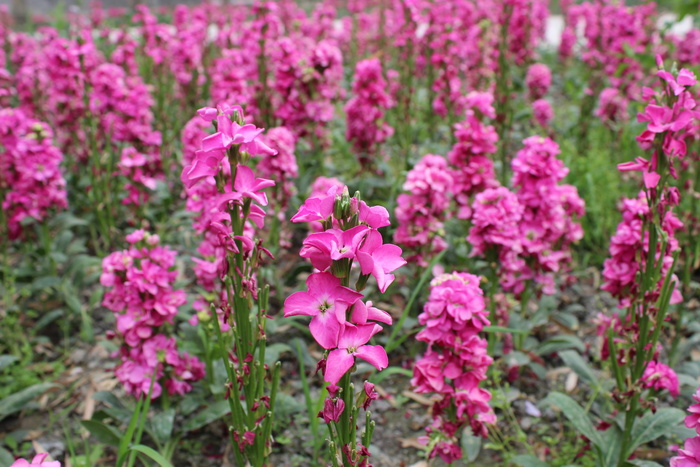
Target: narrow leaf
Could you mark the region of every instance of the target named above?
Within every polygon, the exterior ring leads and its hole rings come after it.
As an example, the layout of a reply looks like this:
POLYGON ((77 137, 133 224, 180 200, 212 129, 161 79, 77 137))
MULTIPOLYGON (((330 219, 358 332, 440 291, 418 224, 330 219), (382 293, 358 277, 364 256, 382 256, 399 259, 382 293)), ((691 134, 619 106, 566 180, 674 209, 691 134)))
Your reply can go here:
POLYGON ((514 457, 512 460, 513 463, 521 467, 547 467, 550 465, 545 462, 532 455, 526 454, 522 454, 514 457))
POLYGON ((139 444, 130 447, 130 451, 135 451, 143 454, 147 456, 153 460, 161 467, 173 467, 171 463, 167 460, 159 453, 153 449, 149 447, 144 445, 139 444))
POLYGON ((228 401, 222 400, 224 401, 219 401, 211 405, 205 409, 197 413, 197 415, 186 422, 183 426, 183 431, 186 432, 196 430, 222 417, 231 411, 228 401))
POLYGON ((0 400, 0 420, 12 414, 24 410, 31 401, 45 392, 49 389, 56 386, 52 383, 39 383, 12 394, 4 399, 0 400))
POLYGON ((105 424, 96 420, 81 420, 80 422, 82 426, 88 430, 88 432, 101 442, 113 446, 118 446, 120 442, 121 438, 120 434, 113 428, 108 426, 105 424))
POLYGON ((562 393, 556 392, 552 392, 547 396, 546 400, 560 408, 565 416, 569 421, 578 431, 589 439, 596 446, 603 449, 605 444, 602 439, 599 432, 595 429, 586 411, 575 401, 570 397, 562 393))

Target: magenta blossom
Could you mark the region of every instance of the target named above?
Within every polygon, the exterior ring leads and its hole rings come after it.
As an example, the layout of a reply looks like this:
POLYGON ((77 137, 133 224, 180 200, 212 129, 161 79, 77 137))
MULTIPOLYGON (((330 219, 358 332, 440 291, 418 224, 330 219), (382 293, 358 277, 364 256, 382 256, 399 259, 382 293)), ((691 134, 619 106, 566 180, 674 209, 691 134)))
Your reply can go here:
POLYGON ((32 459, 31 463, 24 459, 18 459, 9 467, 61 467, 61 463, 58 461, 44 461, 48 457, 48 453, 39 453, 32 459))
POLYGON ((337 349, 331 351, 328 356, 324 377, 325 381, 333 384, 337 384, 343 375, 354 365, 355 357, 362 358, 379 370, 385 369, 388 365, 388 358, 385 349, 378 345, 366 345, 372 336, 383 329, 378 325, 374 324, 362 325, 353 325, 345 323, 341 330, 337 345, 337 349))
POLYGON ((323 348, 332 349, 337 345, 341 324, 345 322, 345 311, 363 295, 339 284, 341 280, 329 273, 322 272, 309 275, 307 279, 308 292, 300 291, 293 294, 286 299, 284 305, 284 317, 301 315, 313 317, 310 324, 310 328, 312 335, 323 348))
POLYGON ((343 259, 353 259, 357 257, 358 248, 365 237, 370 230, 366 225, 360 225, 348 230, 329 229, 324 232, 314 233, 308 236, 299 255, 310 260, 313 266, 320 271, 324 271, 330 267, 333 261, 337 261, 343 259))
POLYGON ((381 234, 376 230, 371 230, 366 236, 363 244, 357 252, 357 257, 360 263, 362 274, 372 274, 376 279, 379 290, 384 293, 389 285, 394 281, 394 275, 388 274, 406 264, 406 261, 401 257, 402 251, 398 246, 391 244, 382 244, 383 240, 381 234))

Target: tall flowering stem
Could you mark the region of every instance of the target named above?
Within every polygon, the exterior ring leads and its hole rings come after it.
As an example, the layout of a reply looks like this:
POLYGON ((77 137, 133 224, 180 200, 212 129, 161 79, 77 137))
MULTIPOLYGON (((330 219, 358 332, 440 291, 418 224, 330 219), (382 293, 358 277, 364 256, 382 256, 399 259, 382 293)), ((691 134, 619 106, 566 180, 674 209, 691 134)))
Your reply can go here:
POLYGON ((323 372, 329 395, 319 416, 327 423, 330 437, 331 460, 334 466, 368 466, 369 450, 374 424, 367 410, 372 400, 378 397, 372 384, 365 381, 362 389, 356 395, 352 379, 356 358, 363 359, 380 371, 389 365, 386 350, 381 346, 367 344, 373 336, 383 329, 378 323, 391 324, 392 320, 390 314, 373 306, 371 301, 364 302, 362 293, 370 278, 374 277, 379 292, 384 293, 394 279, 392 272, 406 263, 398 246, 384 243, 379 228, 389 225, 389 212, 381 206, 371 207, 359 199, 359 193, 351 198, 345 186, 340 193, 335 185, 323 196, 308 199, 293 218, 292 222, 307 222, 320 223, 324 231, 311 233, 304 242, 300 255, 309 259, 316 271, 307 278, 307 291, 296 292, 286 299, 284 305, 284 316, 311 316, 310 332, 318 344, 325 349, 324 359, 317 365, 323 372), (366 424, 359 443, 356 439, 360 406, 365 410, 366 424))
POLYGON ((683 69, 676 74, 665 71, 661 59, 657 57, 658 70, 657 75, 663 82, 660 94, 649 88, 643 89, 643 97, 650 102, 637 119, 641 122, 648 122, 647 129, 636 139, 642 148, 652 150, 651 160, 640 158, 617 167, 622 171, 641 171, 643 178, 643 189, 637 200, 625 200, 623 220, 611 242, 611 257, 605 262, 603 274, 606 280, 603 288, 613 294, 628 311, 624 318, 614 317, 608 325, 606 352, 617 381, 617 391, 615 395, 626 415, 619 464, 623 465, 628 458, 632 427, 637 416, 649 406, 653 406, 653 396, 656 391, 667 389, 673 396, 678 394, 678 380, 672 369, 659 362, 659 338, 669 305, 683 300, 677 288, 678 280, 673 273, 676 251, 680 248, 674 234, 682 225, 672 212, 673 206, 678 205, 680 198, 678 189, 670 185, 671 179, 676 178, 675 163, 686 155, 685 139, 696 117, 695 102, 689 89, 697 82, 692 72, 683 69))
POLYGON ((265 216, 262 206, 268 205, 267 195, 261 190, 274 185, 273 181, 255 177, 254 171, 245 164, 252 155, 275 154, 259 137, 263 130, 245 123, 241 106, 220 106, 216 108, 203 108, 198 111, 201 118, 212 123, 217 132, 202 139, 200 149, 196 151, 190 164, 184 167, 181 179, 188 190, 203 181, 216 186, 219 195, 209 198, 209 204, 203 209, 208 215, 207 233, 213 238, 213 247, 222 251, 226 258, 219 263, 224 293, 221 301, 217 302, 223 323, 216 317, 212 320, 218 336, 220 353, 228 373, 226 397, 230 404, 231 414, 230 433, 238 465, 264 466, 271 451, 272 420, 279 377, 279 363, 272 371, 265 363, 267 306, 269 287, 258 288, 256 273, 265 255, 271 256, 256 237, 256 228, 262 228, 265 216), (221 329, 228 329, 232 332, 224 334, 221 329))
POLYGON ((435 277, 431 283, 430 296, 418 318, 420 324, 426 326, 417 334, 416 339, 428 343, 428 350, 415 364, 412 384, 418 393, 437 393, 439 398, 432 407, 433 422, 427 429, 428 435, 421 440, 428 445, 428 458, 441 457, 447 464, 462 458, 462 452, 459 441, 462 429, 469 427, 476 436, 487 437, 487 425, 495 423, 495 416, 489 404, 492 395, 478 385, 486 378, 486 372, 493 359, 487 354, 487 341, 478 335, 489 322, 483 292, 479 286, 480 277, 465 273, 454 272, 435 277))

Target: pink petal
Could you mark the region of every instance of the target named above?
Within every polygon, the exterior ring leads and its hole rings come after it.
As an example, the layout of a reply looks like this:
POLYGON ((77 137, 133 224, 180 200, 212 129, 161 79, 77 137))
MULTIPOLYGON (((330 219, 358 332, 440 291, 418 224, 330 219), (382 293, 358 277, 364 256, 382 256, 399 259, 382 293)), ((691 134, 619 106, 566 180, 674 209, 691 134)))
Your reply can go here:
POLYGON ((237 165, 236 176, 234 183, 234 188, 238 191, 244 192, 245 191, 249 191, 253 186, 255 180, 255 176, 253 171, 248 167, 244 165, 237 165))
POLYGON ((356 348, 362 346, 368 342, 374 334, 382 330, 381 326, 374 324, 356 325, 346 324, 342 327, 338 341, 338 347, 342 349, 356 348))
POLYGON ((323 294, 331 295, 340 284, 340 279, 329 273, 316 273, 309 275, 306 281, 307 286, 310 293, 316 296, 323 294))
POLYGON ((656 188, 661 177, 658 173, 654 172, 650 172, 644 171, 643 173, 643 177, 645 186, 649 189, 656 188))
POLYGON ((371 254, 378 248, 383 245, 383 239, 381 234, 376 230, 370 230, 367 234, 361 247, 361 251, 371 254))
POLYGON ((372 273, 375 264, 373 259, 371 255, 362 251, 357 251, 356 256, 360 264, 361 272, 364 275, 372 273))
POLYGON ((693 72, 689 70, 685 69, 681 69, 678 75, 677 82, 679 85, 686 86, 692 86, 696 84, 696 78, 693 72))
POLYGON ((366 303, 367 313, 367 319, 380 322, 387 324, 392 324, 392 318, 390 314, 385 311, 372 306, 372 301, 366 303))
POLYGON ((289 296, 284 303, 284 317, 299 315, 310 316, 316 316, 319 312, 320 303, 315 297, 308 292, 300 291, 289 296))
POLYGON ((337 384, 342 377, 354 364, 354 357, 345 350, 343 349, 337 349, 330 352, 327 359, 326 368, 324 372, 324 380, 331 384, 337 384))
POLYGON ((338 337, 340 331, 341 325, 338 321, 334 313, 330 312, 318 313, 310 322, 309 327, 312 335, 320 346, 326 349, 332 349, 337 347, 338 337))
POLYGON ((231 141, 230 138, 220 131, 206 137, 202 141, 202 150, 206 152, 222 149, 227 149, 230 145, 231 141))
POLYGON ((375 261, 380 264, 384 272, 391 272, 401 267, 407 263, 401 256, 402 252, 401 248, 392 244, 387 244, 378 248, 372 255, 375 261))
POLYGON ((197 111, 198 115, 204 120, 210 122, 214 120, 218 114, 218 112, 216 108, 208 107, 203 107, 197 111))
POLYGON ((259 135, 265 130, 263 129, 259 129, 254 126, 256 125, 248 124, 243 126, 239 126, 233 121, 233 132, 236 132, 233 136, 233 142, 237 144, 244 143, 249 143, 255 139, 259 135))
POLYGON ((388 357, 384 348, 379 345, 365 345, 356 350, 354 355, 367 361, 380 371, 388 367, 388 357))

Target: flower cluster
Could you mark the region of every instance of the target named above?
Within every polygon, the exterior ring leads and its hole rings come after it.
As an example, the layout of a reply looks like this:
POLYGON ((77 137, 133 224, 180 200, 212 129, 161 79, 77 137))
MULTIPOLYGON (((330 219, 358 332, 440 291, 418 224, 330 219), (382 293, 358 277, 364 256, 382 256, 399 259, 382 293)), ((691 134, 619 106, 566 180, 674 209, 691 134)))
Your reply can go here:
POLYGON ((122 361, 115 369, 115 374, 124 386, 126 391, 136 397, 147 395, 152 386, 151 397, 155 399, 163 393, 161 383, 165 378, 165 386, 169 394, 185 394, 191 390, 191 383, 204 377, 204 366, 197 358, 184 353, 178 353, 175 339, 164 334, 167 324, 172 325, 179 308, 187 302, 186 295, 183 290, 172 290, 177 276, 175 267, 176 252, 159 244, 159 236, 149 234, 142 230, 137 230, 125 238, 131 245, 128 250, 113 253, 102 260, 103 270, 100 280, 102 285, 109 288, 103 299, 103 306, 115 313, 117 336, 122 344, 118 353, 122 361))
POLYGON ((469 219, 471 215, 470 205, 472 197, 486 189, 495 187, 497 183, 495 177, 493 163, 490 155, 496 154, 498 135, 494 127, 485 123, 485 119, 494 119, 496 115, 493 105, 494 98, 491 93, 471 92, 465 97, 466 119, 454 126, 454 135, 457 142, 446 156, 452 168, 452 176, 454 184, 452 189, 457 206, 457 217, 461 219, 469 219))
POLYGON ((679 383, 677 375, 674 370, 664 364, 657 361, 650 361, 647 366, 641 378, 641 383, 644 388, 650 388, 657 391, 664 390, 668 390, 671 395, 675 397, 679 396, 679 383))
POLYGON ((426 326, 415 336, 418 340, 428 343, 428 350, 415 364, 412 383, 418 393, 437 393, 440 397, 434 404, 432 412, 434 422, 428 427, 430 458, 440 456, 445 462, 450 463, 460 458, 462 454, 459 441, 461 429, 469 425, 473 433, 485 437, 487 433, 486 424, 495 423, 495 416, 488 403, 492 395, 478 385, 486 378, 486 370, 493 360, 487 354, 487 341, 477 335, 489 324, 483 293, 479 286, 480 277, 465 273, 454 272, 436 276, 431 283, 430 295, 419 318, 420 325, 426 326))
POLYGON ((648 150, 653 149, 652 157, 649 161, 641 157, 632 162, 618 165, 620 171, 639 171, 643 173, 644 184, 647 189, 655 189, 668 165, 668 172, 672 177, 677 178, 674 162, 684 157, 687 152, 686 138, 691 135, 690 130, 696 122, 695 98, 689 88, 696 84, 695 74, 686 69, 681 69, 676 76, 664 70, 660 57, 656 57, 660 69, 657 73, 664 86, 663 92, 659 96, 650 88, 644 88, 644 97, 648 100, 656 99, 656 103, 647 104, 644 112, 638 114, 637 118, 639 122, 647 122, 647 128, 636 138, 641 148, 648 150))
POLYGON ((353 145, 362 167, 366 168, 372 166, 374 158, 377 154, 378 146, 393 134, 393 129, 384 119, 385 110, 393 106, 392 98, 387 92, 387 83, 382 74, 382 66, 378 58, 359 61, 356 66, 352 90, 353 96, 344 107, 347 114, 347 126, 346 137, 353 145))
POLYGON ((394 235, 394 241, 410 249, 413 253, 407 260, 412 261, 417 261, 419 265, 426 266, 432 256, 447 248, 447 244, 443 238, 443 222, 450 207, 450 196, 453 186, 452 173, 448 167, 445 158, 441 156, 428 154, 423 157, 408 174, 402 189, 408 192, 398 196, 395 214, 399 225, 394 235))
POLYGON ((684 449, 679 449, 678 453, 679 455, 671 459, 671 467, 697 467, 700 463, 700 388, 693 396, 694 403, 688 409, 689 414, 685 419, 685 426, 696 431, 697 435, 687 439, 684 445, 684 449))
POLYGON ((563 272, 571 261, 571 245, 583 237, 583 229, 573 218, 584 215, 584 201, 579 197, 575 186, 559 184, 569 171, 557 157, 560 151, 558 146, 552 139, 533 136, 523 140, 524 146, 512 161, 513 178, 512 183, 523 212, 520 224, 520 241, 522 249, 520 256, 525 262, 525 267, 517 271, 510 271, 509 277, 501 278, 504 288, 518 293, 522 291, 525 281, 533 280, 543 288, 545 294, 554 294, 554 276, 563 272))
POLYGON ((536 63, 529 66, 526 73, 525 82, 528 89, 529 98, 534 101, 540 99, 546 95, 551 85, 552 79, 551 71, 547 65, 539 63, 536 63))
POLYGON ((492 263, 498 262, 508 270, 520 270, 520 262, 516 255, 522 251, 519 226, 523 215, 523 207, 518 201, 517 196, 505 187, 487 189, 476 195, 473 205, 472 226, 466 239, 472 246, 471 256, 484 256, 492 263))
POLYGON ((644 68, 637 57, 646 52, 657 36, 652 32, 655 27, 656 6, 653 2, 634 6, 612 2, 588 2, 576 3, 567 1, 562 6, 566 20, 559 51, 563 58, 570 57, 577 42, 577 31, 582 31, 583 35, 584 45, 581 49, 581 58, 592 71, 590 88, 592 93, 598 94, 602 87, 600 83, 609 83, 608 87, 617 88, 625 99, 635 99, 638 95, 645 78, 644 68))
POLYGON ((21 236, 25 219, 32 218, 41 222, 52 209, 63 209, 67 207, 66 184, 59 167, 63 159, 61 152, 52 144, 53 134, 48 125, 28 117, 21 109, 0 109, 0 145, 3 149, 0 153, 0 198, 8 229, 7 234, 11 240, 21 236))
POLYGON ((531 106, 532 106, 533 117, 537 124, 544 128, 547 128, 551 122, 554 116, 554 112, 551 105, 548 100, 541 98, 543 99, 538 99, 532 102, 531 106))
POLYGON ((620 122, 625 122, 628 118, 628 113, 627 109, 629 100, 617 89, 608 87, 602 90, 599 97, 599 103, 595 113, 601 120, 608 125, 620 122))
MULTIPOLYGON (((630 306, 639 293, 638 273, 645 267, 649 254, 649 231, 643 232, 644 222, 652 215, 645 192, 641 192, 637 198, 627 199, 622 200, 622 220, 618 225, 617 230, 611 239, 609 251, 611 257, 604 261, 603 276, 605 280, 602 289, 608 291, 619 300, 619 307, 625 307, 630 306)), ((656 251, 656 261, 661 260, 661 278, 656 287, 657 295, 663 283, 673 262, 673 253, 680 248, 678 242, 675 238, 675 234, 683 225, 672 212, 668 211, 662 220, 663 230, 668 237, 665 251, 656 251)), ((670 304, 679 303, 682 299, 676 280, 676 285, 672 294, 670 304)), ((654 302, 658 295, 644 297, 645 301, 654 302)))
MULTIPOLYGON (((356 358, 364 359, 380 371, 388 366, 388 357, 383 346, 369 344, 370 339, 383 329, 378 323, 391 324, 392 320, 388 313, 373 306, 372 301, 364 302, 362 291, 370 277, 374 277, 379 291, 383 293, 394 280, 393 272, 406 263, 398 246, 384 243, 379 228, 389 225, 389 212, 381 206, 369 206, 356 195, 351 198, 345 186, 340 194, 334 186, 324 196, 307 199, 292 219, 293 222, 319 222, 323 227, 324 231, 311 233, 304 241, 300 256, 309 259, 316 270, 306 280, 307 290, 294 293, 284 301, 284 316, 311 316, 309 328, 316 342, 326 350, 326 358, 318 365, 323 368, 324 380, 334 387, 340 383, 342 397, 337 390, 331 393, 322 416, 328 421, 338 422, 340 415, 345 411, 352 427, 356 424, 357 409, 348 405, 348 401, 354 400, 353 395, 347 396, 351 389, 349 372, 354 368, 356 358), (357 277, 353 289, 350 285, 352 276, 357 277), (355 274, 353 266, 358 270, 355 274)), ((354 440, 355 429, 349 426, 339 430, 336 446, 346 454, 352 465, 363 465, 369 453, 361 444, 352 453, 350 447, 354 440)))

